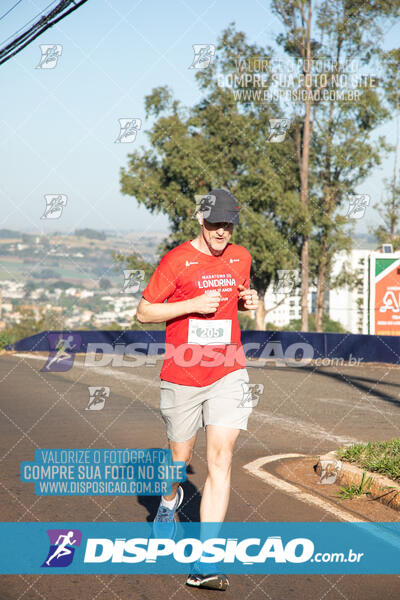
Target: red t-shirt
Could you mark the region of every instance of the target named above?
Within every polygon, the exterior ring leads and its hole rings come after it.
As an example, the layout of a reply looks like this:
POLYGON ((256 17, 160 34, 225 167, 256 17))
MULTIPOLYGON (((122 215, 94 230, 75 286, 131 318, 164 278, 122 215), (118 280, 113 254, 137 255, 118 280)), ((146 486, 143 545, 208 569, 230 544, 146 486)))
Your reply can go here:
POLYGON ((202 387, 211 384, 230 372, 246 367, 246 361, 241 342, 241 336, 238 319, 238 285, 249 287, 251 256, 247 249, 239 245, 229 243, 220 256, 207 255, 197 249, 188 241, 167 252, 161 260, 143 293, 143 297, 150 303, 176 302, 190 299, 203 294, 208 290, 215 290, 221 292, 221 299, 217 312, 207 315, 192 313, 175 318, 166 322, 166 353, 160 376, 164 380, 183 385, 202 387))

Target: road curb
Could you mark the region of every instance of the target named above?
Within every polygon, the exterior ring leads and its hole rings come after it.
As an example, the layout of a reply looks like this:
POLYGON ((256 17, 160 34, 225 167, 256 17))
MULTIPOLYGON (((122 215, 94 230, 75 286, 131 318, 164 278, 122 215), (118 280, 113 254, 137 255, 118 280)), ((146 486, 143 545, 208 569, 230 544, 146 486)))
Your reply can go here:
POLYGON ((343 461, 339 457, 334 450, 320 457, 315 468, 316 473, 321 476, 320 483, 333 483, 333 481, 328 481, 329 477, 335 478, 337 483, 345 486, 352 485, 360 486, 364 472, 366 479, 371 478, 371 483, 368 492, 373 499, 379 501, 393 509, 400 511, 400 485, 386 477, 366 470, 343 461))

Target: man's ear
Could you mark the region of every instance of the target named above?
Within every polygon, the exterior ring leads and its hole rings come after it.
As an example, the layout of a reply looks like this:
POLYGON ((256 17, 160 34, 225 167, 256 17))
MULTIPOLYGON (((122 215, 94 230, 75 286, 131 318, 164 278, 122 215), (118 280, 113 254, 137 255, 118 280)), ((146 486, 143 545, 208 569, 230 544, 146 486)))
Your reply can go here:
POLYGON ((200 225, 202 226, 203 224, 204 216, 203 218, 203 213, 200 211, 199 210, 196 214, 197 219, 200 225))

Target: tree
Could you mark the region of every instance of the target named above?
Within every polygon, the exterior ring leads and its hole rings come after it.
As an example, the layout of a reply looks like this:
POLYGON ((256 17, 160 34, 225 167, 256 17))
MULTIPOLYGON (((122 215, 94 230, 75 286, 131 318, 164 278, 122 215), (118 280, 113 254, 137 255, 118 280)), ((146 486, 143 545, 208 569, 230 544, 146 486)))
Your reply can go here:
POLYGON ((152 264, 144 260, 140 254, 136 252, 132 254, 128 255, 123 254, 118 252, 112 251, 112 257, 114 261, 115 265, 114 270, 119 272, 123 269, 140 271, 144 271, 144 279, 148 281, 155 269, 155 265, 152 264))
POLYGON ((400 247, 400 184, 398 181, 398 158, 400 135, 400 129, 399 124, 400 116, 399 112, 400 108, 400 79, 398 71, 398 67, 400 60, 400 48, 381 54, 382 62, 385 68, 385 72, 386 76, 383 83, 386 97, 390 107, 394 112, 395 124, 395 145, 394 150, 393 173, 390 181, 385 178, 385 186, 386 196, 382 196, 380 204, 374 204, 382 218, 383 223, 372 230, 377 239, 380 244, 391 243, 395 249, 400 247))
POLYGON ((285 28, 285 33, 279 35, 277 40, 291 56, 301 57, 302 61, 303 84, 305 93, 304 114, 295 116, 297 151, 297 158, 299 166, 300 180, 300 197, 306 220, 303 226, 301 245, 301 331, 308 331, 308 301, 309 279, 309 236, 310 232, 308 211, 309 197, 309 165, 310 141, 312 129, 311 116, 312 103, 310 74, 313 54, 312 49, 312 0, 272 0, 272 6, 273 10, 281 20, 285 28))
POLYGON ((295 83, 305 94, 299 105, 292 108, 297 130, 302 191, 302 202, 307 206, 309 219, 313 229, 304 232, 302 243, 302 330, 307 328, 307 303, 309 272, 317 284, 316 331, 322 331, 323 299, 329 284, 331 264, 335 252, 349 247, 349 232, 345 233, 346 220, 337 215, 337 210, 349 193, 354 192, 354 186, 361 182, 375 165, 380 164, 380 153, 389 148, 381 137, 374 145, 370 138, 371 134, 389 115, 383 104, 382 94, 376 89, 359 84, 354 91, 348 84, 347 95, 343 100, 339 94, 343 76, 348 76, 349 66, 356 58, 363 67, 380 55, 381 25, 399 14, 399 1, 389 3, 382 1, 368 2, 341 0, 330 2, 323 0, 273 0, 273 8, 284 26, 284 33, 276 38, 292 59, 300 59, 300 72, 295 83), (357 93, 357 101, 351 101, 357 93))
POLYGON ((40 310, 40 314, 39 318, 36 318, 33 310, 28 308, 19 308, 20 318, 20 322, 9 326, 2 332, 2 339, 4 345, 12 343, 29 336, 48 330, 56 329, 56 330, 64 328, 64 319, 60 315, 53 311, 40 310))
POLYGON ((183 108, 167 87, 156 88, 145 99, 146 115, 155 117, 155 122, 148 133, 150 144, 148 149, 142 148, 129 155, 127 168, 121 168, 121 189, 124 194, 130 195, 154 213, 161 212, 168 215, 171 225, 171 236, 161 245, 160 252, 164 252, 198 234, 198 225, 195 215, 195 195, 207 194, 212 188, 225 187, 237 197, 240 205, 240 223, 234 230, 233 242, 244 245, 252 255, 252 284, 259 292, 260 302, 256 317, 257 329, 264 329, 264 297, 266 289, 278 269, 292 269, 299 259, 300 223, 304 217, 299 195, 299 171, 292 159, 295 148, 295 139, 289 134, 281 144, 268 143, 270 128, 269 118, 283 115, 275 101, 256 104, 236 97, 228 87, 220 84, 223 77, 237 73, 237 57, 271 56, 271 49, 248 44, 243 32, 236 32, 232 24, 223 32, 218 44, 218 60, 207 68, 195 74, 204 96, 194 107, 183 108))
POLYGON ((110 280, 102 277, 99 282, 99 289, 104 290, 111 288, 112 284, 110 280))
POLYGON ((386 195, 381 197, 381 202, 375 205, 382 219, 382 223, 372 230, 378 241, 379 245, 386 244, 392 244, 394 250, 399 249, 400 245, 400 185, 396 185, 396 172, 394 171, 391 181, 384 179, 386 195))
MULTIPOLYGON (((345 230, 345 221, 336 213, 338 209, 354 190, 381 161, 381 155, 390 148, 382 137, 373 142, 370 135, 391 115, 385 106, 383 88, 375 78, 364 84, 362 78, 354 90, 358 97, 356 101, 338 100, 327 104, 322 102, 317 105, 316 148, 314 155, 316 159, 316 180, 323 182, 320 189, 322 218, 319 233, 320 238, 317 274, 316 331, 322 331, 323 299, 326 290, 332 287, 330 272, 334 252, 351 249, 351 238, 349 229, 345 230), (323 157, 319 164, 317 159, 323 157)), ((381 57, 380 36, 382 25, 388 18, 398 15, 398 3, 393 3, 391 7, 379 2, 354 5, 345 1, 322 6, 318 16, 318 26, 324 34, 325 43, 321 47, 325 56, 329 56, 335 66, 327 80, 327 91, 339 92, 337 82, 348 69, 349 65, 355 58, 360 65, 374 65, 374 59, 381 57)))
POLYGON ((34 281, 30 280, 26 282, 24 286, 24 296, 25 298, 29 298, 29 297, 34 290, 37 289, 38 286, 34 281))
MULTIPOLYGON (((346 331, 343 327, 340 322, 332 320, 326 315, 324 315, 322 321, 322 332, 339 333, 346 333, 346 331)), ((301 320, 292 320, 288 325, 284 327, 284 331, 298 331, 301 325, 301 320)), ((310 331, 316 331, 315 320, 314 315, 310 315, 310 331)), ((271 326, 270 329, 274 330, 274 326, 271 326)))

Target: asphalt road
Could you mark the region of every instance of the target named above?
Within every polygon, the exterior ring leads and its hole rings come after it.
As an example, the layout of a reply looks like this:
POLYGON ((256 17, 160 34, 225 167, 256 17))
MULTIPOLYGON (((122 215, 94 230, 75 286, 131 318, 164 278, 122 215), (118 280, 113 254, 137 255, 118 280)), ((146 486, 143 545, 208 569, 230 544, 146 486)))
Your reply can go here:
MULTIPOLYGON (((160 363, 146 367, 84 367, 82 357, 78 357, 73 368, 63 373, 40 372, 46 357, 4 353, 0 357, 1 521, 152 521, 159 501, 153 497, 36 497, 32 485, 19 481, 19 463, 24 460, 32 460, 36 448, 114 448, 167 447, 164 425, 158 410, 160 363), (102 410, 86 410, 89 400, 89 386, 108 386, 111 393, 102 410)), ((243 467, 260 457, 292 453, 316 456, 354 441, 382 440, 400 436, 400 368, 392 366, 368 366, 308 368, 255 367, 251 361, 248 366, 250 382, 264 385, 264 391, 250 419, 248 432, 241 432, 235 451, 232 475, 232 494, 226 521, 336 521, 335 517, 321 506, 307 504, 253 476, 243 467)), ((65 600, 80 598, 102 600, 135 599, 148 600, 215 597, 217 592, 195 590, 185 587, 185 576, 140 576, 15 575, 0 577, 0 600, 59 598, 65 600)), ((392 597, 399 593, 400 581, 399 576, 357 575, 265 575, 230 575, 231 586, 224 597, 245 600, 302 598, 316 600, 371 600, 381 596, 392 597)), ((199 520, 200 495, 206 474, 204 431, 199 431, 189 479, 184 485, 185 499, 180 514, 180 520, 199 520)), ((375 510, 376 520, 385 520, 385 513, 379 514, 379 507, 375 510)))

